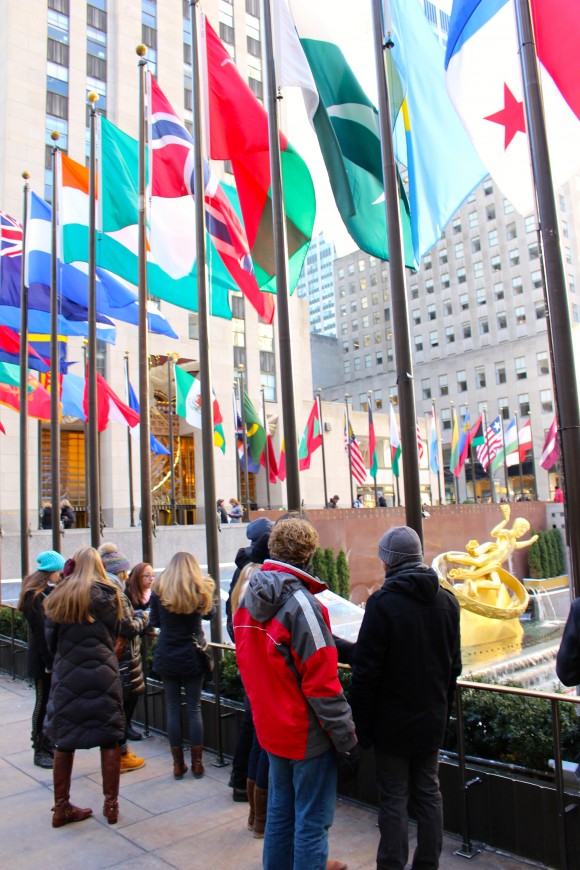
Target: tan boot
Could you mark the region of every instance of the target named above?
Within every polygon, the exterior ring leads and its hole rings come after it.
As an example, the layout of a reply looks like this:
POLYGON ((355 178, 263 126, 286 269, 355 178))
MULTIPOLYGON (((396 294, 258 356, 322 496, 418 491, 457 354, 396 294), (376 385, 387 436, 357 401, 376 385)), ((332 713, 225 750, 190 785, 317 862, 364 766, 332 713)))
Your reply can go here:
POLYGON ((348 870, 346 863, 336 860, 328 860, 326 870, 348 870))
POLYGON ((266 823, 268 790, 256 786, 254 793, 254 802, 255 810, 253 830, 254 834, 254 838, 261 839, 264 837, 266 823))
POLYGON ((247 825, 248 831, 253 831, 255 815, 255 789, 256 785, 254 780, 247 779, 246 783, 246 787, 249 806, 249 811, 247 825))
POLYGON ((183 746, 178 747, 171 747, 171 751, 173 758, 173 775, 176 780, 181 780, 186 772, 188 771, 188 768, 184 761, 184 757, 183 746))
POLYGON ((204 768, 202 762, 202 746, 191 746, 191 768, 193 777, 197 779, 202 778, 204 774, 204 768))
POLYGON ((71 778, 74 758, 74 752, 64 752, 55 750, 54 757, 53 776, 55 803, 53 809, 52 827, 57 828, 73 822, 81 821, 92 815, 92 808, 78 808, 69 802, 71 778))
POLYGON ((107 818, 108 824, 115 824, 118 820, 119 807, 118 801, 121 759, 121 746, 110 748, 101 748, 101 763, 103 786, 103 794, 105 798, 103 809, 103 815, 107 818))

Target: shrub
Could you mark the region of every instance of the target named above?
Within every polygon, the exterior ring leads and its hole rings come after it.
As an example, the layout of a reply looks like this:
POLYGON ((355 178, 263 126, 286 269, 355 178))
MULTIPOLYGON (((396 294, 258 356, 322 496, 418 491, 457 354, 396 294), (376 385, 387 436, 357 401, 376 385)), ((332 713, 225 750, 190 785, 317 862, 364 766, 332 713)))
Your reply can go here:
POLYGON ((312 561, 312 574, 324 582, 326 581, 326 562, 322 548, 318 547, 314 553, 312 561))
POLYGON ((219 663, 220 688, 222 696, 237 701, 243 701, 244 695, 244 690, 234 651, 226 650, 222 658, 219 663))
MULTIPOLYGON (((26 642, 28 641, 28 625, 24 616, 18 611, 14 611, 14 638, 26 642)), ((3 606, 0 609, 0 635, 7 637, 11 637, 11 608, 3 606)))
POLYGON ((531 578, 548 578, 558 576, 565 572, 565 563, 564 552, 561 534, 557 528, 544 531, 536 532, 538 539, 528 550, 528 564, 531 578))
POLYGON ((338 579, 336 563, 333 549, 331 547, 327 547, 324 551, 325 573, 325 583, 332 592, 338 593, 338 579))
POLYGON ((336 562, 336 567, 338 579, 338 594, 347 600, 350 600, 350 574, 346 554, 342 548, 340 549, 336 562))

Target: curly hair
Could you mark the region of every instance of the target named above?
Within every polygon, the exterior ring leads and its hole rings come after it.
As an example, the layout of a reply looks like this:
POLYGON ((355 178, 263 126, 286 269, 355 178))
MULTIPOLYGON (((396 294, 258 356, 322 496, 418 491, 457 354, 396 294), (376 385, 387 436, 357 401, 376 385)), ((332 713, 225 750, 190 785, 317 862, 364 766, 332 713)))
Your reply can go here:
POLYGON ((271 557, 276 560, 299 567, 306 567, 319 543, 319 537, 316 530, 309 520, 303 517, 287 517, 278 521, 271 532, 268 545, 271 557))

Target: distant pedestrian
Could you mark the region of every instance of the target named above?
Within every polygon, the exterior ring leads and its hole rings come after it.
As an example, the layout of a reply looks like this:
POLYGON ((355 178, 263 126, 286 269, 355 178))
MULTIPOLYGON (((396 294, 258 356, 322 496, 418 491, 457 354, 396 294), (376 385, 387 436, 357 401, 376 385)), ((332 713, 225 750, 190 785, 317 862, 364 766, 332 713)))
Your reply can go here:
POLYGON ((555 502, 553 503, 563 503, 564 499, 564 495, 563 492, 559 486, 557 485, 555 489, 553 501, 555 502))
POLYGON ((40 525, 42 530, 48 530, 52 529, 52 506, 50 502, 45 502, 42 507, 40 511, 40 525))
POLYGON ((225 499, 217 499, 217 512, 219 517, 220 523, 225 525, 229 523, 229 519, 225 505, 225 499))
POLYGON ((243 507, 236 498, 231 498, 229 501, 231 507, 229 514, 229 519, 230 523, 241 523, 243 516, 243 507))
POLYGON ((353 508, 364 508, 364 503, 360 497, 361 496, 357 496, 353 502, 353 508))
POLYGON ((338 505, 339 497, 338 495, 334 495, 329 501, 327 505, 327 508, 332 509, 336 509, 338 505))
POLYGON ((71 504, 68 499, 63 499, 60 504, 60 521, 64 530, 74 528, 75 524, 75 515, 71 504))
POLYGON ((383 494, 384 493, 379 493, 378 495, 378 499, 377 506, 382 508, 386 508, 387 507, 387 503, 386 499, 383 494))

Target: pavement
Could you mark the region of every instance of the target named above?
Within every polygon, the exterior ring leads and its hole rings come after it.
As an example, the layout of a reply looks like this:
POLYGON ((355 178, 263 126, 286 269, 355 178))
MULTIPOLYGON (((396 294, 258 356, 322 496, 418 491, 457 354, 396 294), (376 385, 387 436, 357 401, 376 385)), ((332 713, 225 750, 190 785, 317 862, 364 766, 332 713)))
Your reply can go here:
MULTIPOLYGON (((180 870, 260 870, 263 841, 255 840, 246 829, 247 803, 234 803, 227 784, 232 767, 214 767, 215 755, 204 752, 205 777, 195 781, 189 774, 180 781, 173 780, 171 758, 166 739, 156 735, 132 745, 132 749, 147 759, 146 767, 121 776, 119 823, 110 827, 103 816, 99 751, 93 750, 76 752, 70 800, 78 806, 94 808, 92 818, 54 830, 51 825, 52 772, 34 766, 29 734, 35 693, 27 684, 0 673, 0 866, 5 870, 100 870, 111 868, 146 870, 173 868, 180 870)), ((375 810, 339 799, 330 838, 330 857, 346 861, 349 870, 374 870, 378 834, 375 810)), ((465 858, 453 854, 462 845, 459 839, 446 834, 440 866, 446 870, 468 870, 515 870, 533 865, 486 848, 467 866, 465 858)), ((414 827, 410 829, 411 856, 414 845, 414 827)))

